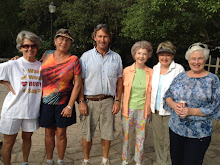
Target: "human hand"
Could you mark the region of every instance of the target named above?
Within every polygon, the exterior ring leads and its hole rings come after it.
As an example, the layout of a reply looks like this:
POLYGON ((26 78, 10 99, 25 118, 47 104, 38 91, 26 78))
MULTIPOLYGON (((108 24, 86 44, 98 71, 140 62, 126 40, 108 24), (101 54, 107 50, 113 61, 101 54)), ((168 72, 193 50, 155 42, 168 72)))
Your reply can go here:
POLYGON ((112 113, 115 114, 117 114, 120 110, 121 103, 119 101, 115 101, 113 105, 112 113))
POLYGON ((184 117, 189 116, 190 110, 191 109, 187 107, 183 107, 180 114, 179 115, 180 117, 184 117))
POLYGON ((176 114, 180 116, 182 112, 182 107, 179 103, 175 103, 175 101, 172 105, 172 109, 175 109, 173 110, 177 113, 176 114))
POLYGON ((61 114, 63 117, 67 117, 68 118, 72 116, 72 109, 71 109, 66 106, 62 111, 61 114))
POLYGON ((15 96, 16 94, 14 90, 13 87, 12 87, 10 82, 1 80, 0 83, 8 87, 9 91, 11 91, 15 96))
POLYGON ((14 56, 14 57, 10 59, 12 60, 16 60, 20 58, 20 56, 14 56))
POLYGON ((84 102, 82 102, 78 104, 79 106, 79 110, 80 114, 81 114, 85 116, 89 115, 88 114, 88 108, 86 103, 84 102))

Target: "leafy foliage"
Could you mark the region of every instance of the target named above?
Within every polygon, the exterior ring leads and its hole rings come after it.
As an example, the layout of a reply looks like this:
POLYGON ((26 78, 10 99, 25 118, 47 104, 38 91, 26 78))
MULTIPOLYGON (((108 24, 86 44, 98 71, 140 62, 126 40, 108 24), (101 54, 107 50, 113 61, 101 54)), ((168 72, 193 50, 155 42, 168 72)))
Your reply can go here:
MULTIPOLYGON (((123 60, 124 66, 131 64, 133 60, 130 54, 130 49, 134 42, 140 40, 149 40, 155 49, 161 41, 169 40, 177 46, 177 61, 187 66, 187 62, 184 60, 183 56, 188 46, 194 42, 203 42, 208 44, 212 48, 216 47, 219 43, 220 39, 220 4, 219 0, 195 0, 193 1, 187 0, 103 0, 53 0, 57 8, 53 24, 54 33, 60 28, 68 28, 72 33, 75 41, 71 47, 70 52, 79 56, 85 51, 93 47, 92 42, 91 34, 95 26, 101 23, 107 23, 113 33, 113 38, 111 44, 111 48, 120 54, 123 60)), ((51 19, 48 9, 51 0, 9 0, 0 2, 1 9, 0 26, 0 39, 1 57, 13 57, 17 51, 15 48, 15 41, 17 33, 24 29, 29 30, 37 34, 41 37, 41 48, 39 52, 39 58, 46 49, 51 49, 50 44, 51 37, 50 32, 51 19)), ((155 55, 148 64, 151 66, 157 61, 157 57, 155 55)))

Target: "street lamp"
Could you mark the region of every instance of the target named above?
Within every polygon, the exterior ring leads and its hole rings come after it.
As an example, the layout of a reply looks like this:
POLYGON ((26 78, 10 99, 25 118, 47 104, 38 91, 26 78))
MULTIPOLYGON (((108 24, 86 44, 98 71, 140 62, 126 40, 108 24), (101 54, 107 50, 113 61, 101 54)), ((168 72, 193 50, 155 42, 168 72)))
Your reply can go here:
POLYGON ((49 5, 49 10, 51 17, 51 50, 53 47, 53 20, 54 14, 56 10, 56 7, 52 1, 49 5))

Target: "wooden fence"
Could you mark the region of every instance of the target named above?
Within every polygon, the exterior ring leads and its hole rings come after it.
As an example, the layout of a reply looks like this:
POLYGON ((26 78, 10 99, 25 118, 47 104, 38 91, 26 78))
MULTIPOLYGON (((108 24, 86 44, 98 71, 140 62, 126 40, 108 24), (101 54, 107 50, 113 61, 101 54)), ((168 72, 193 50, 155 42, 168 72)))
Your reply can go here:
POLYGON ((204 65, 207 66, 209 72, 210 71, 211 73, 210 69, 211 71, 211 68, 215 68, 214 74, 215 72, 216 75, 220 75, 220 63, 219 65, 220 61, 220 58, 218 57, 216 57, 212 59, 212 58, 211 54, 208 60, 207 59, 208 63, 204 65), (217 63, 213 65, 213 62, 215 62, 217 63))

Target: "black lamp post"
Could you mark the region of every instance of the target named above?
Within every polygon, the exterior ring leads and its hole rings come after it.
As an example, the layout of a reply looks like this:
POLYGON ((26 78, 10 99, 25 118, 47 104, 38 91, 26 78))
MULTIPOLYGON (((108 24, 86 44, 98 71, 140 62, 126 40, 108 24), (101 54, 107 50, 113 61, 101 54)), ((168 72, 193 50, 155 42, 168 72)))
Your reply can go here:
POLYGON ((53 20, 54 14, 56 10, 56 7, 52 1, 49 5, 49 10, 51 17, 51 49, 53 49, 53 20))

